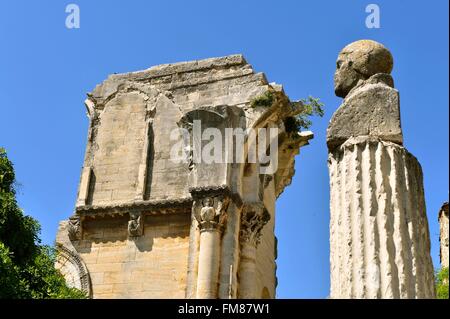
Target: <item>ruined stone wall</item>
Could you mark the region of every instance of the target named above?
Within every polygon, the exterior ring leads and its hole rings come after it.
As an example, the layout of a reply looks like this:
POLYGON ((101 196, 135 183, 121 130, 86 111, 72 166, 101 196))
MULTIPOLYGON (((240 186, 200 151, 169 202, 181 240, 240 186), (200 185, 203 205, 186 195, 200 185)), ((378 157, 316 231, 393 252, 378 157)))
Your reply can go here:
MULTIPOLYGON (((271 180, 265 188, 264 193, 264 204, 270 215, 270 219, 261 232, 261 241, 257 248, 256 261, 257 259, 258 283, 256 290, 258 298, 276 298, 276 277, 276 262, 275 223, 276 219, 275 208, 275 203, 276 199, 274 181, 271 180)), ((286 215, 287 212, 280 212, 286 215)))
POLYGON ((271 219, 264 227, 262 231, 261 242, 258 246, 256 258, 257 270, 257 275, 258 281, 255 288, 257 297, 260 298, 276 298, 276 280, 273 279, 276 275, 275 252, 275 243, 274 228, 275 224, 274 219, 271 219))
POLYGON ((74 247, 84 261, 88 269, 92 285, 92 297, 97 298, 184 298, 186 286, 186 274, 189 240, 189 215, 175 215, 171 216, 154 216, 145 220, 143 236, 129 240, 127 232, 127 217, 85 221, 83 239, 74 243, 74 247))
POLYGON ((119 94, 109 101, 106 110, 99 114, 98 125, 95 143, 96 153, 93 159, 90 197, 89 204, 98 205, 124 201, 134 198, 136 191, 136 182, 138 178, 138 170, 142 155, 143 145, 143 139, 145 135, 145 116, 146 110, 145 95, 134 92, 126 95, 119 94))
POLYGON ((439 213, 440 235, 440 257, 441 267, 449 267, 449 206, 448 202, 443 204, 439 213))
MULTIPOLYGON (((300 102, 291 102, 280 85, 268 83, 263 73, 256 73, 240 54, 225 57, 157 66, 143 71, 111 75, 91 92, 85 102, 90 120, 87 146, 74 215, 60 227, 57 241, 61 250, 70 250, 70 263, 60 257, 56 266, 65 271, 67 279, 97 298, 238 298, 240 288, 245 286, 244 296, 258 298, 275 298, 275 199, 290 182, 294 173, 294 157, 312 136, 311 132, 285 132, 284 122, 286 118, 297 114, 302 110, 300 102), (266 175, 254 170, 252 179, 244 181, 244 163, 196 163, 192 162, 193 122, 201 119, 201 132, 207 128, 217 129, 224 137, 226 128, 279 128, 278 170, 266 175), (246 233, 262 233, 260 242, 252 241, 249 250, 257 254, 239 275, 243 241, 241 213, 244 207, 257 207, 257 232, 251 226, 246 233), (182 141, 173 138, 172 133, 181 128, 189 130, 191 140, 181 145, 189 158, 188 162, 173 162, 173 146, 182 141), (258 106, 253 105, 253 100, 269 93, 271 97, 268 103, 258 106), (260 219, 267 210, 270 216, 270 221, 260 219)), ((221 154, 231 149, 223 140, 221 154)), ((239 158, 246 159, 246 154, 238 154, 239 158)))

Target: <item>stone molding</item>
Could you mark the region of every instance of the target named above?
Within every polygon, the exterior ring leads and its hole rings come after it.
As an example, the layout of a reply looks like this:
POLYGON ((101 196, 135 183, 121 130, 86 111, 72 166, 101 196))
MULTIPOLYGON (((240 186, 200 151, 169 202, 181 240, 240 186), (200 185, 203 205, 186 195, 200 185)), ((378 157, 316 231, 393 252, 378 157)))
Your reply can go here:
POLYGON ((219 196, 220 195, 225 197, 229 197, 234 203, 236 206, 241 207, 243 203, 241 196, 238 193, 232 192, 228 185, 215 185, 211 186, 190 187, 189 190, 193 199, 194 200, 198 200, 202 198, 219 196))
POLYGON ((189 211, 193 201, 191 197, 183 197, 185 198, 158 200, 144 201, 135 201, 125 202, 108 205, 88 205, 76 207, 75 214, 84 217, 94 217, 92 218, 118 215, 121 216, 133 211, 140 212, 146 215, 161 215, 181 213, 189 211))
POLYGON ((77 273, 75 278, 76 282, 72 283, 74 286, 84 292, 88 297, 92 297, 92 293, 91 284, 89 273, 87 268, 85 264, 77 252, 73 250, 68 248, 61 243, 57 243, 56 247, 57 249, 57 264, 59 261, 61 265, 60 270, 66 266, 64 265, 68 262, 75 268, 77 273), (61 262, 64 258, 65 262, 61 262))

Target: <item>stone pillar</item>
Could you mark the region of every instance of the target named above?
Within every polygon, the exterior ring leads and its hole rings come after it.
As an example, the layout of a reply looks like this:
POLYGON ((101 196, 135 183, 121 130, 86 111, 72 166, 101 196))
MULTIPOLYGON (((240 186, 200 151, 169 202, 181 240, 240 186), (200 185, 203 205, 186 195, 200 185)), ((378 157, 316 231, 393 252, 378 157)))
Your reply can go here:
POLYGON ((224 226, 224 230, 221 241, 221 261, 219 277, 219 284, 218 299, 233 299, 237 298, 237 293, 238 283, 237 275, 238 271, 240 250, 239 236, 239 232, 241 221, 241 216, 242 204, 240 198, 238 201, 235 195, 235 199, 228 204, 226 223, 224 226))
POLYGON ((442 268, 449 267, 449 205, 447 201, 441 208, 439 213, 440 235, 440 260, 442 268))
POLYGON ((220 232, 217 228, 201 229, 200 240, 199 267, 198 270, 197 292, 196 297, 199 299, 213 299, 217 298, 217 293, 219 276, 220 256, 220 232))
POLYGON ((403 138, 401 130, 398 91, 393 88, 393 81, 389 74, 392 69, 393 61, 390 52, 380 44, 373 41, 365 40, 349 44, 339 55, 335 77, 335 91, 338 96, 344 97, 344 102, 332 117, 327 133, 327 141, 329 152, 328 162, 330 175, 330 252, 331 298, 435 298, 433 267, 430 252, 430 238, 424 198, 422 169, 417 159, 402 146, 403 138))
POLYGON ((186 290, 185 299, 196 299, 197 283, 198 273, 199 257, 200 237, 200 233, 199 229, 198 222, 192 213, 189 239, 189 247, 188 266, 186 284, 186 290))
POLYGON ((199 200, 195 200, 193 204, 193 214, 197 220, 200 230, 200 242, 198 268, 196 296, 197 299, 214 299, 218 297, 218 293, 221 247, 221 237, 226 218, 226 212, 228 204, 228 199, 220 195, 215 197, 205 197, 199 200))
POLYGON ((257 247, 261 238, 261 232, 264 226, 270 220, 270 215, 267 211, 262 203, 258 203, 254 204, 245 204, 242 212, 240 237, 241 249, 239 271, 239 299, 253 299, 260 298, 260 296, 256 290, 256 278, 257 280, 256 259, 257 247))
POLYGON ((434 296, 433 271, 430 255, 430 241, 426 216, 421 167, 416 158, 400 145, 368 137, 359 137, 350 139, 329 156, 331 199, 330 243, 331 279, 331 298, 429 298, 434 296))

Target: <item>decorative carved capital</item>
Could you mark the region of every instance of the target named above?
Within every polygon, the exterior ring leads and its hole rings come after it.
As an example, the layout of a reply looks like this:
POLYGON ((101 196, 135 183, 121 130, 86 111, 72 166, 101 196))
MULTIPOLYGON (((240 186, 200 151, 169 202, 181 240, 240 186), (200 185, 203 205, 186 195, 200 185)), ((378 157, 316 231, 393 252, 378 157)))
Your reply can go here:
POLYGON ((81 219, 79 215, 75 215, 69 218, 68 226, 68 230, 67 228, 69 239, 73 241, 76 240, 80 240, 82 237, 82 224, 81 219))
POLYGON ((223 227, 226 222, 227 210, 229 202, 229 197, 222 195, 216 196, 207 196, 203 198, 199 199, 195 199, 193 203, 193 215, 198 222, 200 231, 215 230, 222 231, 223 227))
POLYGON ((270 215, 267 210, 262 203, 252 203, 250 204, 244 204, 241 217, 241 226, 240 237, 242 243, 250 243, 256 247, 260 242, 261 238, 261 232, 263 228, 267 223, 270 219, 270 215))
POLYGON ((143 229, 142 214, 138 212, 130 212, 129 215, 130 215, 130 219, 128 223, 128 235, 131 237, 138 237, 143 235, 143 229))

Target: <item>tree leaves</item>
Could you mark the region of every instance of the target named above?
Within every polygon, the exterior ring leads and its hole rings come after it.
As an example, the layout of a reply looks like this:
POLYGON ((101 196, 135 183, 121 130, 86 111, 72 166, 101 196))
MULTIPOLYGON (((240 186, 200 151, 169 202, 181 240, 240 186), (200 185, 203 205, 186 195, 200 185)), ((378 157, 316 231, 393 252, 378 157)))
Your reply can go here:
POLYGON ((63 276, 54 268, 55 252, 53 248, 46 246, 41 246, 39 237, 40 229, 39 223, 30 216, 25 216, 16 201, 14 188, 15 176, 13 166, 4 149, 0 147, 0 298, 85 298, 86 296, 79 290, 67 287, 63 276))
POLYGON ((325 114, 323 109, 324 105, 321 101, 320 103, 320 98, 316 98, 309 96, 308 98, 300 100, 302 109, 300 113, 295 116, 287 117, 284 122, 285 126, 286 132, 290 133, 295 132, 299 132, 303 129, 309 129, 312 124, 310 117, 315 115, 321 117, 325 114))
POLYGON ((445 267, 440 270, 440 271, 436 273, 436 294, 438 299, 449 299, 449 267, 445 267))

